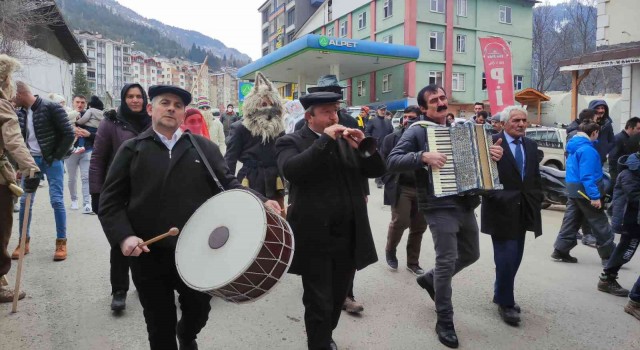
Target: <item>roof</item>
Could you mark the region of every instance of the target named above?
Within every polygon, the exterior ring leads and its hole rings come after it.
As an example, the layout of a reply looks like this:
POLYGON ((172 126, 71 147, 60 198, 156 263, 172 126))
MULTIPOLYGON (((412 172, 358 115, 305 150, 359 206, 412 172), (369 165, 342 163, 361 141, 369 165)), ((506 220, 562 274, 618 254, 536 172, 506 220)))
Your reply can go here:
POLYGON ((629 64, 640 63, 640 42, 633 42, 631 43, 623 44, 610 49, 602 50, 576 57, 559 61, 560 71, 572 71, 586 69, 597 68, 629 64))
POLYGON ((300 77, 316 79, 321 75, 330 74, 330 66, 339 66, 339 78, 342 80, 417 60, 420 50, 414 46, 382 43, 366 40, 357 40, 308 34, 261 58, 239 69, 237 73, 237 78, 249 80, 253 79, 256 72, 260 71, 273 82, 281 82, 296 83, 300 77))
POLYGON ((28 10, 36 13, 45 14, 51 18, 51 22, 47 25, 49 29, 51 29, 56 37, 60 42, 63 48, 68 55, 68 63, 89 63, 89 61, 63 17, 59 9, 54 1, 47 2, 43 2, 41 6, 37 6, 28 10))
POLYGON ((550 97, 542 93, 535 89, 531 88, 527 88, 515 94, 515 100, 522 104, 527 104, 531 102, 545 101, 549 101, 550 97))

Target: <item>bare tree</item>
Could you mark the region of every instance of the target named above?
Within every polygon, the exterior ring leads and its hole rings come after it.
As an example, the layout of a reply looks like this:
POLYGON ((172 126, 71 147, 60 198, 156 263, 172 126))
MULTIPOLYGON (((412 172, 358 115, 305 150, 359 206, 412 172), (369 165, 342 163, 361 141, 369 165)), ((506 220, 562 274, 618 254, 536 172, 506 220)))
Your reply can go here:
POLYGON ((547 1, 546 5, 538 7, 534 10, 533 21, 533 53, 534 85, 538 91, 545 92, 558 76, 559 70, 557 63, 562 43, 556 30, 557 26, 557 22, 553 14, 553 9, 547 1))
POLYGON ((54 13, 51 9, 55 6, 55 2, 50 0, 0 0, 0 52, 18 58, 26 58, 21 56, 25 45, 36 38, 41 27, 50 24, 54 19, 54 13))

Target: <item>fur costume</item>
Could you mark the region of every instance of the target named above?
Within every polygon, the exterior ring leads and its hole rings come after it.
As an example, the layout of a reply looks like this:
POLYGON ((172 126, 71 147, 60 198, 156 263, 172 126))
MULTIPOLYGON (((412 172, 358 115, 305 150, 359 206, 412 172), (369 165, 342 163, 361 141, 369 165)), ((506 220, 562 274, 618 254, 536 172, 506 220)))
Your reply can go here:
POLYGON ((15 95, 16 91, 15 84, 12 79, 12 73, 21 68, 21 64, 15 59, 5 54, 0 54, 0 97, 7 100, 11 100, 15 95))
POLYGON ((281 134, 285 129, 283 117, 283 104, 277 91, 273 85, 261 72, 257 72, 254 86, 251 91, 246 97, 243 106, 243 125, 250 131, 253 136, 260 136, 263 143, 275 138, 281 134))
POLYGON ((231 172, 235 173, 237 161, 241 162, 243 166, 238 172, 237 177, 244 185, 262 193, 265 197, 278 200, 283 206, 284 190, 283 182, 277 167, 275 145, 276 139, 284 134, 283 104, 275 88, 259 71, 256 75, 254 87, 246 97, 243 107, 244 115, 243 119, 232 124, 226 141, 227 147, 225 159, 231 172))

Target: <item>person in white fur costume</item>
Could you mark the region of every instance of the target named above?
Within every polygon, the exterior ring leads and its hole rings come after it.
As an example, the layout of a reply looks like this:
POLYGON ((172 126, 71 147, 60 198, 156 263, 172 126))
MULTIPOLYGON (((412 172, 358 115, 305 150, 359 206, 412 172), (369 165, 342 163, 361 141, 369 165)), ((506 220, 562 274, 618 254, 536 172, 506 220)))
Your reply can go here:
POLYGON ((276 200, 284 209, 284 184, 277 168, 275 144, 276 139, 284 134, 283 103, 277 91, 273 85, 262 73, 258 72, 255 79, 255 84, 250 93, 246 96, 243 107, 244 117, 231 125, 230 132, 226 140, 227 148, 225 159, 230 170, 235 174, 237 161, 241 162, 244 166, 238 172, 237 177, 243 184, 259 192, 269 199, 276 200))

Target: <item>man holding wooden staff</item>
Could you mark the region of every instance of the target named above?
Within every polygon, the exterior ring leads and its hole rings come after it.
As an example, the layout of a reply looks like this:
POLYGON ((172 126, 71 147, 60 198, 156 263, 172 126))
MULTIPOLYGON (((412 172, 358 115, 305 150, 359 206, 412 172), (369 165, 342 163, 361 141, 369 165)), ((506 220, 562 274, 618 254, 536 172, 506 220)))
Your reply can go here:
MULTIPOLYGON (((5 55, 0 55, 0 192, 0 243, 1 247, 0 256, 0 302, 12 302, 14 298, 14 290, 4 286, 5 276, 11 268, 11 258, 7 250, 12 230, 13 216, 13 196, 20 196, 22 191, 16 184, 15 173, 4 152, 8 152, 16 162, 21 173, 25 175, 24 190, 29 193, 35 192, 40 181, 39 169, 23 141, 17 117, 9 100, 14 97, 15 92, 11 78, 12 73, 20 66, 17 60, 5 55), (29 177, 30 173, 36 175, 29 177)), ((26 296, 25 291, 18 292, 20 300, 26 296)))
MULTIPOLYGON (((191 101, 191 95, 188 91, 172 86, 161 85, 149 87, 150 102, 146 109, 152 120, 152 126, 138 136, 123 143, 110 166, 100 198, 99 217, 105 233, 111 245, 119 245, 123 255, 132 257, 130 261, 132 276, 143 308, 151 349, 177 349, 176 334, 181 349, 197 349, 196 337, 207 321, 210 308, 210 295, 190 289, 179 276, 175 263, 175 251, 177 240, 175 236, 162 239, 150 248, 142 243, 174 227, 182 229, 192 214, 207 200, 221 191, 205 165, 209 164, 224 190, 243 187, 229 170, 218 147, 206 138, 181 131, 179 127, 185 119, 185 108, 191 101), (181 321, 177 321, 174 290, 179 292, 179 301, 182 312, 181 321)), ((281 209, 277 202, 267 200, 256 192, 252 192, 279 213, 281 209)))

